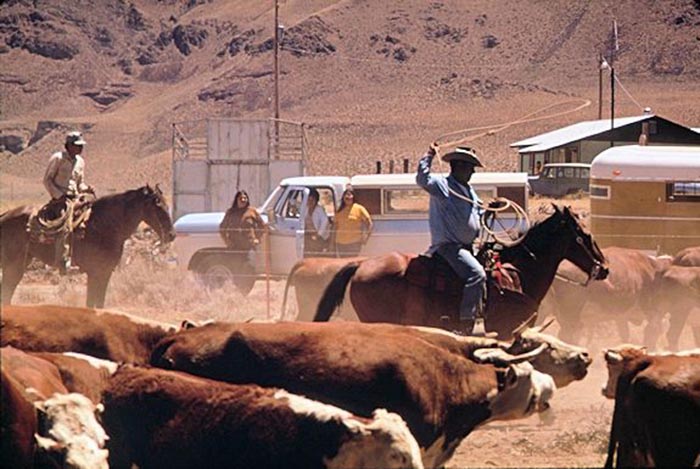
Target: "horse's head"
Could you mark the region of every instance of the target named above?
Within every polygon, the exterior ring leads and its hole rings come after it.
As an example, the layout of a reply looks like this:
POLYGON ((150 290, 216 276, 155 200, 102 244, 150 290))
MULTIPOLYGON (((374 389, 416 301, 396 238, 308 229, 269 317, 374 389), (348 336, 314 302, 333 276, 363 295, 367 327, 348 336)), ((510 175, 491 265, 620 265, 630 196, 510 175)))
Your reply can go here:
POLYGON ((171 243, 175 238, 175 232, 166 201, 160 188, 157 184, 154 189, 148 184, 139 190, 145 202, 143 206, 143 219, 149 226, 157 232, 162 243, 171 243))
POLYGON ((562 210, 554 204, 555 212, 552 216, 558 224, 560 229, 564 229, 569 239, 568 246, 563 257, 571 262, 588 274, 589 280, 602 280, 606 278, 609 272, 605 257, 590 233, 580 222, 577 214, 567 207, 562 210))

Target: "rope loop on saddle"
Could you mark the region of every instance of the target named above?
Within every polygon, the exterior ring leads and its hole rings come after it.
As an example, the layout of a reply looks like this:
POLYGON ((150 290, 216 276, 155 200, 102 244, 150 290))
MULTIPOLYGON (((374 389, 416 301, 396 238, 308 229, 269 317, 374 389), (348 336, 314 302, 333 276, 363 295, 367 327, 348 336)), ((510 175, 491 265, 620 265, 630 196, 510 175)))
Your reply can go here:
POLYGON ((43 207, 30 217, 28 230, 32 239, 47 240, 56 239, 62 235, 73 233, 77 228, 84 229, 91 213, 92 203, 94 199, 88 196, 82 194, 75 198, 67 197, 63 200, 65 207, 60 213, 58 217, 50 218, 51 211, 47 210, 48 205, 43 207))

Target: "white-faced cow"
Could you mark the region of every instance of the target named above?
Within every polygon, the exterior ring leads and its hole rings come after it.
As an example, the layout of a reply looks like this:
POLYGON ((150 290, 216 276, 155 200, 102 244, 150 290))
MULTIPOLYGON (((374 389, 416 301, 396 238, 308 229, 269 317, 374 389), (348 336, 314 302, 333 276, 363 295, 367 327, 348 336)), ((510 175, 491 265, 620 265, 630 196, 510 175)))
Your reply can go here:
POLYGON ((105 393, 104 424, 110 434, 110 467, 115 468, 130 468, 133 463, 142 469, 179 468, 350 468, 422 468, 418 446, 403 420, 397 415, 381 409, 373 411, 370 418, 357 417, 344 410, 277 389, 248 385, 234 385, 177 372, 124 365, 118 370, 105 393))
MULTIPOLYGON (((564 387, 575 381, 582 380, 587 374, 588 368, 593 361, 586 348, 568 344, 557 338, 543 332, 554 320, 550 320, 540 326, 534 327, 528 327, 527 323, 522 325, 513 331, 513 340, 509 342, 459 335, 437 328, 432 328, 417 326, 410 326, 425 340, 459 354, 471 360, 482 361, 475 353, 479 349, 494 348, 500 349, 504 353, 499 356, 506 358, 526 354, 532 354, 532 358, 527 359, 535 369, 545 374, 552 376, 558 389, 564 387)), ((498 357, 491 352, 492 362, 498 357)))
POLYGON ((346 409, 356 415, 370 416, 375 408, 384 408, 403 416, 423 451, 423 464, 427 467, 439 467, 449 459, 458 445, 472 430, 490 420, 520 418, 545 409, 554 389, 553 378, 536 371, 527 363, 500 368, 476 363, 420 337, 413 329, 395 325, 334 322, 333 323, 213 324, 180 332, 163 340, 154 351, 151 362, 155 366, 174 369, 231 383, 253 383, 263 386, 277 387, 346 409))
POLYGON ((644 348, 623 346, 604 351, 609 373, 608 381, 603 390, 604 396, 615 399, 615 406, 611 430, 606 467, 695 467, 700 461, 700 349, 674 354, 651 355, 646 353, 644 348))
POLYGON ((3 307, 2 322, 2 333, 0 337, 0 344, 4 346, 9 345, 26 351, 41 352, 76 352, 111 361, 145 364, 154 345, 169 333, 175 332, 176 328, 129 316, 124 314, 84 308, 50 305, 20 306, 8 305, 3 307))
POLYGON ((3 347, 0 351, 0 361, 2 372, 2 396, 1 411, 2 417, 0 465, 5 468, 57 467, 81 469, 93 469, 107 468, 107 450, 103 449, 106 439, 106 434, 95 418, 96 406, 82 394, 71 393, 64 387, 57 369, 51 363, 10 347, 3 347))

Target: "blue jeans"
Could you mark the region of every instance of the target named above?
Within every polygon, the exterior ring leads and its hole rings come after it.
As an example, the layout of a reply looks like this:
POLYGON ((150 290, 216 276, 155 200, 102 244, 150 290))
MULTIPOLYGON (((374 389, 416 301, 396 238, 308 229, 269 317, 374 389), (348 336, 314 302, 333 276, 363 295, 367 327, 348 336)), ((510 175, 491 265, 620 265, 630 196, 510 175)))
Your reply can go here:
POLYGON ((483 298, 484 286, 486 279, 486 274, 484 269, 471 252, 471 250, 459 244, 446 244, 441 246, 437 249, 436 253, 446 260, 459 277, 464 283, 463 292, 459 312, 460 316, 460 320, 475 320, 478 308, 483 298))

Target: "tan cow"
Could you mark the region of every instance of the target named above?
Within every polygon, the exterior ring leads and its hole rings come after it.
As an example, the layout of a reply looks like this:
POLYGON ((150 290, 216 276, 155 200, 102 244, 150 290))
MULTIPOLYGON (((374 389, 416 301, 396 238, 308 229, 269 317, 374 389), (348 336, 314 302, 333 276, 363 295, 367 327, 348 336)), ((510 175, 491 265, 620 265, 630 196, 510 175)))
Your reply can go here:
MULTIPOLYGON (((579 284, 586 278, 581 278, 580 271, 567 261, 562 262, 557 272, 558 274, 547 296, 547 303, 553 303, 556 317, 561 327, 559 335, 564 341, 576 343, 580 340, 580 333, 586 329, 586 322, 614 321, 617 326, 621 341, 629 342, 629 332, 628 321, 637 324, 647 321, 644 331, 644 344, 651 348, 655 347, 662 330, 661 326, 663 314, 654 304, 655 282, 657 275, 669 262, 663 259, 658 259, 637 250, 617 247, 602 248, 610 269, 610 275, 603 281, 591 282, 585 286, 579 284)), ((672 321, 683 324, 684 318, 672 318, 672 321)), ((673 343, 676 338, 667 336, 668 343, 673 343)))

